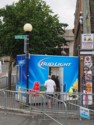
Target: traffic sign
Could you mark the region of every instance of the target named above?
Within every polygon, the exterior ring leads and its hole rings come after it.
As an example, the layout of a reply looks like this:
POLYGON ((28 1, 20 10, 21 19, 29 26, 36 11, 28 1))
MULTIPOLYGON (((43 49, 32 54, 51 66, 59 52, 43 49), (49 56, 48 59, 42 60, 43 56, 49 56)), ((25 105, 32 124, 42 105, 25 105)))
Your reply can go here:
POLYGON ((27 39, 27 35, 15 35, 15 39, 27 39))

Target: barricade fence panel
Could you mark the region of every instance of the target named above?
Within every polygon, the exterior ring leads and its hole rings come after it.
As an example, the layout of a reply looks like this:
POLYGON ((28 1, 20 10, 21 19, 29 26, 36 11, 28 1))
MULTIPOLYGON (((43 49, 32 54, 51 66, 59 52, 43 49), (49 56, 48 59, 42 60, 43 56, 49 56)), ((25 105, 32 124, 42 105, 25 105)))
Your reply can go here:
POLYGON ((94 123, 94 94, 80 93, 75 93, 70 95, 69 93, 55 93, 52 95, 51 93, 35 92, 27 92, 15 91, 3 90, 4 89, 0 90, 0 108, 5 109, 5 111, 9 110, 14 111, 25 113, 34 114, 38 115, 39 118, 45 120, 51 120, 55 123, 54 124, 60 125, 93 125, 94 123))
POLYGON ((89 125, 93 125, 94 123, 94 110, 89 109, 82 106, 80 106, 70 102, 68 102, 68 108, 69 106, 68 113, 67 112, 68 116, 67 114, 68 122, 70 122, 70 125, 75 125, 74 123, 76 123, 76 125, 89 125), (73 107, 77 110, 75 110, 71 107, 73 107))
POLYGON ((30 93, 24 92, 11 91, 5 90, 1 90, 0 96, 0 100, 2 100, 1 108, 5 109, 5 111, 9 110, 22 112, 23 110, 25 114, 26 113, 32 113, 41 114, 42 119, 44 120, 48 120, 48 119, 53 121, 56 124, 61 125, 65 124, 66 125, 66 118, 68 117, 65 117, 67 112, 66 111, 66 103, 60 100, 55 96, 57 96, 56 94, 52 96, 49 95, 45 93, 34 92, 30 93), (51 107, 48 107, 48 101, 49 97, 52 101, 51 107))

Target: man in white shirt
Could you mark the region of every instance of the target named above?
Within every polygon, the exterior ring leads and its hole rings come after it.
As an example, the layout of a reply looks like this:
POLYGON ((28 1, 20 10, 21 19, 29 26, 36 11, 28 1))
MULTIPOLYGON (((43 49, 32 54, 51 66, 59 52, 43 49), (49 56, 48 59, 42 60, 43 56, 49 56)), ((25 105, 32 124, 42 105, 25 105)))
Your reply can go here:
POLYGON ((48 77, 49 79, 45 81, 44 87, 46 88, 46 92, 48 96, 48 107, 51 108, 51 105, 52 101, 51 97, 53 97, 53 93, 55 92, 56 86, 55 82, 51 79, 51 76, 48 77))

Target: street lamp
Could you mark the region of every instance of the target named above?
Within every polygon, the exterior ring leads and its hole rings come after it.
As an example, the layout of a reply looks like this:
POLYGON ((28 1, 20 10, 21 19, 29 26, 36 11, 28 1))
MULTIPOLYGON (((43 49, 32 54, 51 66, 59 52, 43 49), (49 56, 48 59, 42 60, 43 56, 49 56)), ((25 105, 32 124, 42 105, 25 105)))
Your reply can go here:
POLYGON ((24 31, 27 32, 31 32, 32 30, 32 25, 30 23, 26 23, 24 26, 24 31))
MULTIPOLYGON (((30 33, 32 30, 32 25, 30 23, 26 23, 23 28, 27 36, 27 38, 25 40, 25 44, 26 48, 25 46, 26 50, 25 48, 26 60, 26 87, 28 93, 28 85, 29 75, 29 71, 28 73, 29 69, 29 37, 30 33)), ((27 96, 27 98, 26 102, 29 102, 29 98, 28 97, 30 96, 27 96)))

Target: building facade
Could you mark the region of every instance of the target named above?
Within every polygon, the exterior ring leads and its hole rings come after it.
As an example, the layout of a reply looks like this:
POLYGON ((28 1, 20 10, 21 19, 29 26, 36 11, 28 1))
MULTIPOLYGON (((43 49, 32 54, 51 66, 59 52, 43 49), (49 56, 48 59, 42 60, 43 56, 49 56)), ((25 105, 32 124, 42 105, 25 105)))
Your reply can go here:
POLYGON ((83 83, 85 88, 86 86, 87 80, 89 84, 90 82, 91 91, 94 92, 94 87, 93 72, 92 73, 93 67, 92 69, 94 62, 94 58, 93 60, 94 56, 93 57, 94 53, 94 37, 92 37, 94 32, 94 0, 77 0, 75 12, 74 30, 74 40, 75 38, 74 47, 74 54, 75 56, 79 56, 80 67, 79 70, 79 91, 83 91, 83 83), (91 77, 88 78, 88 76, 90 76, 91 74, 91 77), (88 37, 88 41, 86 40, 88 37), (90 40, 92 41, 89 41, 90 40))
MULTIPOLYGON (((69 57, 70 56, 73 56, 73 52, 74 40, 74 35, 72 29, 66 29, 63 37, 64 37, 67 42, 65 46, 64 44, 64 49, 67 53, 68 52, 69 57)), ((63 47, 63 46, 62 45, 62 47, 63 47)))

